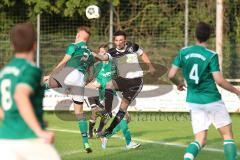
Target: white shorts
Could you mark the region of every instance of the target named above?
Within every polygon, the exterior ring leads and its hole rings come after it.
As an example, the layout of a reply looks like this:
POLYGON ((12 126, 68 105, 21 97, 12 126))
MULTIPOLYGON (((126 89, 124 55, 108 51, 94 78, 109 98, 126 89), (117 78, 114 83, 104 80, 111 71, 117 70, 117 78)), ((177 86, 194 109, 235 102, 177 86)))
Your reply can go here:
POLYGON ((79 102, 84 102, 84 91, 85 81, 85 77, 83 73, 75 69, 69 73, 64 80, 64 87, 68 87, 67 88, 69 91, 69 93, 73 100, 79 102))
POLYGON ((61 159, 59 155, 53 146, 50 144, 45 143, 43 139, 35 138, 37 139, 29 139, 17 140, 1 139, 0 142, 0 159, 3 160, 59 160, 61 159))
POLYGON ((223 101, 218 101, 216 102, 215 102, 207 104, 200 104, 188 103, 188 106, 190 110, 191 114, 192 127, 193 129, 194 134, 198 133, 205 130, 208 130, 211 124, 213 124, 217 129, 223 127, 232 123, 231 119, 223 101))

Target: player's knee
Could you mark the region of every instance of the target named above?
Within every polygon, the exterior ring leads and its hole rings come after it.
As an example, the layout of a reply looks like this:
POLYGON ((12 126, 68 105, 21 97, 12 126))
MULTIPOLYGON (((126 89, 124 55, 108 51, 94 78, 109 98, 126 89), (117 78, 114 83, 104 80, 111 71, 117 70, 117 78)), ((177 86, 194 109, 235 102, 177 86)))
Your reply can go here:
POLYGON ((56 80, 52 77, 50 77, 48 83, 47 81, 49 88, 56 88, 61 87, 60 83, 56 82, 58 81, 56 80))
POLYGON ((83 105, 83 101, 82 100, 78 100, 72 99, 74 104, 79 105, 83 105))

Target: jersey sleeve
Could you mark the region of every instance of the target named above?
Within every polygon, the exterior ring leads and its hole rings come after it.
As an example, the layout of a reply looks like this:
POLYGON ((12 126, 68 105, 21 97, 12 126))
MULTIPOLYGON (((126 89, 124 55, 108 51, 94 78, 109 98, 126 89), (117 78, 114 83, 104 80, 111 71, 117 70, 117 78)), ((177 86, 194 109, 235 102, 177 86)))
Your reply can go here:
POLYGON ((179 52, 175 58, 172 63, 172 65, 177 67, 180 68, 182 67, 182 61, 181 56, 181 52, 179 52))
POLYGON ((210 72, 219 72, 220 70, 218 56, 216 53, 212 58, 209 65, 210 67, 210 72))
POLYGON ((113 60, 111 59, 116 56, 116 49, 114 48, 112 48, 108 50, 107 54, 109 58, 109 60, 113 60))
POLYGON ((32 89, 32 91, 34 91, 38 89, 40 85, 42 77, 42 72, 39 68, 35 67, 27 67, 22 73, 22 75, 19 80, 18 84, 22 84, 26 85, 32 89))
POLYGON ((66 50, 66 54, 72 56, 75 51, 75 47, 74 44, 70 44, 67 48, 66 50))
POLYGON ((141 48, 140 47, 138 44, 133 44, 133 49, 135 52, 135 54, 136 52, 138 56, 139 54, 139 56, 143 54, 143 49, 141 48))

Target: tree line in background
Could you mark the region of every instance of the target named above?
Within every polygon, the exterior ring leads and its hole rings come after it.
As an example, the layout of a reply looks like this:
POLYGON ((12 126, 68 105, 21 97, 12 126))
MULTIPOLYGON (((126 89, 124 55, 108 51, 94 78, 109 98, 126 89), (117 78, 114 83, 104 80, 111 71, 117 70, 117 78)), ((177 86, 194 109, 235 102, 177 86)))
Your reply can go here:
MULTIPOLYGON (((8 60, 11 55, 9 50, 8 31, 16 22, 23 21, 30 19, 31 21, 36 22, 36 16, 40 13, 42 18, 41 29, 41 33, 46 35, 47 38, 42 38, 44 48, 51 46, 55 46, 52 48, 58 48, 59 54, 59 58, 62 51, 63 53, 68 42, 69 44, 74 36, 69 38, 67 35, 74 34, 76 26, 84 24, 90 26, 93 31, 93 41, 108 41, 109 29, 109 5, 111 2, 114 7, 113 11, 114 15, 113 24, 114 30, 120 29, 125 31, 129 34, 129 39, 137 42, 146 50, 150 53, 151 59, 166 65, 170 64, 171 59, 184 44, 184 28, 185 0, 98 0, 0 0, 0 48, 1 54, 0 67, 8 60), (91 4, 95 4, 101 7, 102 17, 98 20, 90 21, 84 16, 86 7, 91 4), (50 37, 64 40, 58 42, 57 46, 53 45, 50 37), (56 29, 61 27, 61 29, 56 29)), ((239 45, 240 39, 240 1, 234 0, 226 0, 224 3, 224 41, 223 64, 224 74, 230 78, 238 78, 240 73, 239 53, 240 49, 239 45)), ((216 19, 215 16, 216 2, 207 0, 189 0, 189 44, 192 44, 194 40, 194 28, 197 22, 204 21, 210 23, 215 30, 216 19)), ((215 38, 213 33, 213 38, 210 42, 210 48, 215 50, 215 38)), ((47 55, 49 51, 43 49, 42 57, 48 59, 47 55)), ((47 70, 52 67, 52 64, 42 64, 47 70)))

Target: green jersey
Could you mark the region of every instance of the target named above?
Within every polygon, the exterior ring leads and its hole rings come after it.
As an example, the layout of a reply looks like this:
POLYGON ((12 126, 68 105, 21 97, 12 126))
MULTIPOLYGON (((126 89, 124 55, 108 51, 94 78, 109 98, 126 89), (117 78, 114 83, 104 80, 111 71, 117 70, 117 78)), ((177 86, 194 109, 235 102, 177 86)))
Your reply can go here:
POLYGON ((180 50, 180 51, 176 57, 173 62, 173 65, 177 67, 182 68, 183 74, 188 86, 187 93, 187 102, 201 104, 205 104, 221 100, 221 96, 214 81, 212 73, 214 72, 218 72, 220 71, 219 67, 218 56, 215 52, 208 49, 202 46, 196 45, 188 47, 187 47, 180 50))
POLYGON ((115 66, 111 60, 110 61, 104 62, 100 61, 95 64, 94 67, 94 75, 97 81, 100 83, 101 87, 99 90, 99 96, 100 100, 103 100, 105 95, 105 91, 107 82, 109 82, 112 78, 116 77, 117 73, 116 64, 115 66))
POLYGON ((89 67, 93 65, 94 61, 94 57, 92 53, 88 48, 85 42, 79 42, 81 43, 74 44, 70 44, 67 49, 66 52, 66 54, 71 56, 71 59, 67 62, 67 66, 70 67, 74 68, 78 70, 84 74, 86 74, 87 71, 89 67))
POLYGON ((29 62, 25 59, 19 58, 13 58, 0 72, 0 105, 4 112, 4 118, 0 127, 0 139, 18 139, 35 138, 37 137, 33 131, 29 127, 23 119, 20 114, 16 103, 14 99, 14 95, 17 85, 22 84, 29 86, 32 89, 33 93, 30 97, 30 100, 32 104, 35 114, 40 125, 44 128, 43 116, 42 103, 44 92, 43 88, 41 85, 42 71, 38 68, 29 62))

